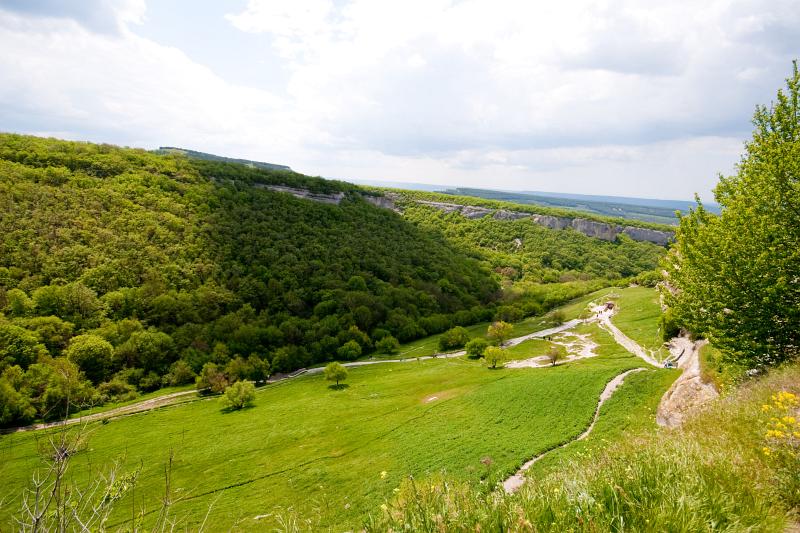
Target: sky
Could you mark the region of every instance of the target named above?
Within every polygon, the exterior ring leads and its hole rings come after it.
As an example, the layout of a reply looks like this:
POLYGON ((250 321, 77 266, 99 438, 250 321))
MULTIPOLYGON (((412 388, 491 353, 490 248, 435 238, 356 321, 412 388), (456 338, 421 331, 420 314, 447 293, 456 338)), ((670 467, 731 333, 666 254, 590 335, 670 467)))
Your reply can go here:
POLYGON ((146 148, 177 146, 229 156, 289 165, 298 172, 341 179, 428 183, 455 186, 681 199, 697 194, 708 200, 719 173, 731 174, 753 129, 750 121, 756 104, 769 104, 790 73, 792 59, 800 57, 800 0, 671 0, 667 1, 353 0, 0 0, 0 130, 146 148))

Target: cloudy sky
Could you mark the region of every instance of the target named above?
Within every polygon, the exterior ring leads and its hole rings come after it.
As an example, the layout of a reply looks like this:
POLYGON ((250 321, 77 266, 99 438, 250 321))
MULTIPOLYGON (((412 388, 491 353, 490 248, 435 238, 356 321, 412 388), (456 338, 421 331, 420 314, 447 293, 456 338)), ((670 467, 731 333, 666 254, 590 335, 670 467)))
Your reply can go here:
POLYGON ((551 191, 682 199, 698 192, 707 199, 719 172, 730 174, 751 131, 750 118, 757 103, 769 103, 790 72, 792 59, 800 56, 800 0, 669 1, 341 0, 0 0, 0 130, 152 148, 169 145, 290 165, 300 172, 344 179, 402 181, 521 190, 551 191))

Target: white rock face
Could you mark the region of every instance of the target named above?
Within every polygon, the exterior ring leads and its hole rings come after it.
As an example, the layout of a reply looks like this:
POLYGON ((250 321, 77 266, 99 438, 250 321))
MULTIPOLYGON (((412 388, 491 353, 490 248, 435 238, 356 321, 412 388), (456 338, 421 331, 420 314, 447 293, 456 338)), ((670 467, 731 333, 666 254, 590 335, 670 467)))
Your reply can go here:
POLYGON ((277 192, 281 192, 290 194, 298 198, 336 205, 338 205, 345 196, 344 192, 339 192, 331 194, 314 193, 305 189, 302 189, 278 185, 254 184, 255 188, 266 189, 277 192))

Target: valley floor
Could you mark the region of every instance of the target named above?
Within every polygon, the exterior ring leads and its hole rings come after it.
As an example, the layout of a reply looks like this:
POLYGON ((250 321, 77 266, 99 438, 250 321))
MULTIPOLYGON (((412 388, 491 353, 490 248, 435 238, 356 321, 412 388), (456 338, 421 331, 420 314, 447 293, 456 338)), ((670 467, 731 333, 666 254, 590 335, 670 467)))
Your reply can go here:
MULTIPOLYGON (((113 524, 121 526, 131 519, 131 507, 144 514, 144 522, 155 519, 164 489, 164 465, 174 453, 171 480, 174 518, 191 529, 198 526, 207 513, 209 529, 255 530, 295 523, 301 528, 354 528, 409 476, 419 479, 444 472, 456 479, 492 488, 515 472, 524 461, 571 442, 603 427, 605 417, 623 416, 634 406, 656 403, 678 373, 654 368, 621 347, 608 332, 598 326, 597 312, 586 312, 587 303, 622 297, 639 289, 605 290, 563 308, 572 331, 522 332, 527 338, 508 347, 509 359, 537 359, 551 343, 563 343, 576 334, 591 343, 591 357, 580 357, 588 343, 572 343, 573 359, 551 368, 511 368, 492 370, 460 356, 406 360, 401 364, 354 364, 346 389, 333 391, 317 375, 304 375, 260 389, 254 407, 238 412, 225 412, 217 399, 211 398, 116 419, 104 424, 86 419, 66 431, 79 432, 87 438, 87 448, 72 459, 70 479, 81 484, 118 463, 125 472, 142 468, 134 501, 121 502, 122 511, 111 516, 113 524), (627 402, 598 404, 598 398, 613 378, 645 365, 652 369, 643 380, 627 380, 614 395, 626 395, 627 402)), ((42 464, 37 450, 53 430, 13 434, 0 438, 0 472, 8 491, 0 509, 0 523, 9 524, 32 472, 42 464)), ((653 424, 653 412, 634 410, 637 424, 653 424)), ((563 454, 574 446, 557 450, 563 454)))

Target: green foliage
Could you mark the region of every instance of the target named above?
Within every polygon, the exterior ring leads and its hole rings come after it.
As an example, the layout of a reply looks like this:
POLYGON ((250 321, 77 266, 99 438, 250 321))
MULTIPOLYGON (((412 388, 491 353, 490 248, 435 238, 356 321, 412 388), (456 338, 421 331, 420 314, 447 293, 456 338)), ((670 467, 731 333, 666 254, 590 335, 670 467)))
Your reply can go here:
POLYGON ((332 362, 325 366, 324 373, 325 379, 329 381, 334 381, 337 387, 339 383, 347 378, 348 374, 347 368, 343 365, 337 362, 332 362))
POLYGON ((338 357, 345 360, 354 360, 361 356, 362 350, 360 345, 356 341, 352 340, 347 342, 337 349, 337 353, 338 357))
POLYGON ((215 363, 210 362, 205 364, 196 379, 196 389, 201 392, 218 393, 223 392, 228 385, 228 379, 215 363))
POLYGON ((386 354, 390 354, 395 353, 398 349, 400 345, 398 340, 394 337, 390 335, 386 335, 379 340, 375 343, 375 347, 378 352, 386 354))
POLYGON ((252 382, 238 381, 226 388, 224 397, 225 403, 230 409, 237 410, 252 405, 255 399, 255 388, 252 382))
POLYGON ((721 178, 715 190, 715 198, 722 208, 719 216, 711 214, 699 202, 696 210, 681 218, 675 246, 665 262, 670 287, 664 289, 665 300, 672 309, 677 323, 698 334, 704 335, 734 363, 752 366, 771 365, 797 357, 800 352, 800 256, 800 86, 800 74, 795 63, 792 76, 788 79, 786 91, 779 91, 775 102, 769 107, 758 106, 753 119, 755 128, 735 175, 721 178))
POLYGON ((72 338, 65 352, 65 356, 70 360, 77 365, 80 370, 94 383, 98 383, 102 381, 107 377, 112 365, 113 346, 107 341, 101 337, 89 334, 84 334, 72 338))
POLYGON ((492 369, 496 368, 498 363, 502 362, 504 359, 504 355, 503 351, 500 347, 494 346, 488 346, 484 351, 484 358, 486 362, 492 369))
POLYGON ((36 361, 40 356, 47 355, 47 351, 44 345, 40 343, 39 337, 36 333, 14 325, 0 321, 0 370, 4 369, 9 366, 18 365, 24 369, 36 361))
POLYGON ((510 338, 513 331, 513 325, 502 321, 492 323, 487 329, 487 337, 501 345, 509 338, 510 338))
POLYGON ((402 192, 401 206, 404 210, 404 216, 423 228, 439 232, 462 250, 468 250, 488 262, 493 271, 506 281, 518 281, 550 283, 597 279, 612 280, 634 276, 644 271, 654 271, 665 252, 664 248, 648 242, 637 242, 623 236, 614 242, 603 241, 571 230, 552 230, 539 225, 528 217, 516 220, 500 220, 490 216, 471 220, 458 213, 446 213, 431 206, 417 203, 413 200, 465 203, 503 209, 532 210, 531 206, 521 206, 415 191, 402 192))
POLYGON ((470 339, 469 331, 461 326, 457 326, 445 332, 439 337, 438 346, 441 351, 449 351, 463 347, 470 339))
POLYGON ((484 319, 498 296, 498 283, 486 264, 443 239, 438 232, 417 226, 393 212, 367 203, 363 197, 375 194, 350 184, 305 176, 286 170, 255 168, 223 161, 187 159, 179 154, 158 155, 139 150, 0 133, 0 307, 7 317, 2 328, 23 328, 0 334, 0 368, 18 363, 25 369, 47 351, 59 357, 73 335, 93 334, 102 337, 115 348, 109 374, 131 369, 124 381, 152 384, 151 372, 163 378, 177 360, 183 360, 197 373, 209 361, 224 368, 233 356, 257 353, 277 371, 288 371, 329 360, 343 346, 355 341, 363 354, 373 351, 372 333, 382 331, 404 342, 484 319), (317 193, 345 195, 339 206, 305 200, 265 188, 274 185, 297 187, 317 193))
POLYGON ((487 340, 481 337, 480 337, 469 340, 465 346, 465 350, 468 356, 475 359, 483 357, 485 350, 490 346, 487 340))

